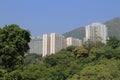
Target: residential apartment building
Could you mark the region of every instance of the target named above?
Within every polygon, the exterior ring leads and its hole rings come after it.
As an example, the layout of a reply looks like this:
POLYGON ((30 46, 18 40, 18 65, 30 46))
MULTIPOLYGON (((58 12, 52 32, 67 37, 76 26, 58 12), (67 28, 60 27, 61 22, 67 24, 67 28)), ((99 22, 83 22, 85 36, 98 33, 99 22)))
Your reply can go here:
POLYGON ((53 54, 66 47, 65 41, 65 37, 61 35, 55 33, 51 33, 50 35, 47 34, 43 35, 43 57, 47 55, 53 54))
POLYGON ((94 23, 85 27, 86 35, 85 41, 86 39, 86 41, 89 40, 94 41, 92 42, 101 41, 102 43, 106 43, 106 42, 108 34, 106 25, 99 23, 94 23))
POLYGON ((42 52, 43 48, 42 49, 43 44, 43 40, 41 36, 37 36, 39 37, 31 37, 30 44, 29 42, 29 46, 30 50, 29 48, 29 53, 33 53, 42 55, 42 52))
POLYGON ((72 37, 68 37, 66 40, 67 46, 72 46, 70 45, 77 46, 81 46, 82 44, 82 40, 73 38, 72 37))
POLYGON ((54 33, 51 33, 50 36, 50 53, 53 54, 66 47, 65 38, 64 36, 54 33))
POLYGON ((50 36, 48 34, 44 34, 43 37, 43 52, 42 56, 50 55, 50 36))

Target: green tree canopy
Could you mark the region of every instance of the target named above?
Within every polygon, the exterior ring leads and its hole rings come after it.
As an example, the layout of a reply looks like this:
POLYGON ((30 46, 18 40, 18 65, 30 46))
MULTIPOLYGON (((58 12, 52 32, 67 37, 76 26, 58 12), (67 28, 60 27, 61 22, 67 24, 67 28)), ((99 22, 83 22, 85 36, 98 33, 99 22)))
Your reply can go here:
POLYGON ((111 36, 111 38, 110 36, 108 41, 107 39, 107 44, 113 48, 114 49, 120 46, 120 40, 118 40, 115 36, 111 36))
POLYGON ((88 50, 86 49, 82 46, 79 46, 74 49, 74 53, 77 57, 84 56, 84 57, 88 56, 88 50))
POLYGON ((23 63, 24 54, 28 51, 29 48, 28 43, 30 40, 30 32, 26 30, 22 29, 17 25, 15 24, 10 24, 12 25, 7 25, 0 29, 0 68, 7 69, 11 70, 16 69, 19 67, 20 68, 23 63))

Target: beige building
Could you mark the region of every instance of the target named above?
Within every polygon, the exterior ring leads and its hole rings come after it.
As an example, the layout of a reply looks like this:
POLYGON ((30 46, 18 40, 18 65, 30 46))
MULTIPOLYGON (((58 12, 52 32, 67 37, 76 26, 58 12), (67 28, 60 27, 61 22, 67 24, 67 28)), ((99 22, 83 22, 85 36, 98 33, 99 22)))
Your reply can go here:
POLYGON ((85 27, 86 31, 86 41, 89 40, 94 41, 92 42, 100 41, 104 43, 106 43, 107 37, 108 37, 108 33, 106 25, 99 23, 94 23, 85 27))
POLYGON ((41 56, 45 57, 43 56, 54 54, 62 49, 68 47, 66 46, 71 46, 71 45, 75 46, 79 46, 82 45, 82 40, 77 39, 70 37, 67 38, 67 39, 62 35, 61 35, 54 33, 49 34, 51 35, 44 34, 43 37, 43 55, 41 56))
POLYGON ((46 34, 44 34, 43 37, 43 54, 42 55, 43 57, 47 55, 50 55, 50 36, 46 34))
POLYGON ((66 47, 65 44, 65 37, 61 35, 59 35, 55 33, 51 33, 50 36, 50 54, 53 54, 66 47))
POLYGON ((53 54, 57 52, 66 47, 66 44, 65 37, 61 35, 59 35, 55 33, 51 33, 50 35, 45 34, 44 36, 43 34, 43 57, 47 55, 53 54))
POLYGON ((68 37, 66 40, 67 46, 72 46, 70 45, 75 46, 81 46, 82 44, 82 40, 73 38, 72 37, 68 37))

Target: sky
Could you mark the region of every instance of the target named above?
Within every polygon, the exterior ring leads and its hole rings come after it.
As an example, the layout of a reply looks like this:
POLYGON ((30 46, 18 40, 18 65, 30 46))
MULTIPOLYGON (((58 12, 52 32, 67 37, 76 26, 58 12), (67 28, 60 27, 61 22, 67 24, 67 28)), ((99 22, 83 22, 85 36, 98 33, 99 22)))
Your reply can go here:
POLYGON ((6 25, 12 24, 16 24, 20 26, 21 28, 26 29, 30 31, 32 36, 39 36, 43 34, 48 34, 54 32, 60 34, 62 34, 69 31, 79 27, 88 25, 95 22, 99 22, 103 23, 108 20, 118 17, 120 17, 120 9, 119 11, 120 5, 120 0, 0 0, 0 27, 4 27, 6 25))

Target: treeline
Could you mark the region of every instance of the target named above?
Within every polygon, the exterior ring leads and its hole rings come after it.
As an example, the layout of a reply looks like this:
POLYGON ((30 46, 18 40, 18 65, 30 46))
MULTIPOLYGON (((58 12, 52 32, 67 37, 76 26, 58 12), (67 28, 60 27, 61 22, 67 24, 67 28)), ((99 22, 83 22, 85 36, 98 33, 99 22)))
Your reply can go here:
POLYGON ((83 46, 79 46, 77 47, 71 46, 61 50, 61 51, 53 55, 47 56, 43 58, 41 58, 35 63, 30 64, 24 68, 20 75, 22 75, 24 80, 28 79, 31 80, 68 80, 119 80, 120 78, 120 45, 120 41, 114 37, 110 37, 110 38, 107 42, 107 44, 103 44, 99 42, 94 43, 89 41, 83 46))
MULTIPOLYGON (((33 58, 32 57, 28 55, 29 56, 23 56, 27 58, 26 59, 22 58, 21 60, 26 60, 24 61, 26 62, 19 64, 23 66, 13 68, 9 67, 4 67, 6 66, 0 67, 0 78, 4 80, 120 80, 120 41, 115 37, 111 37, 109 38, 111 39, 107 40, 107 44, 104 44, 98 41, 97 42, 93 42, 88 40, 83 46, 79 46, 75 47, 74 46, 70 46, 62 50, 55 54, 47 56, 43 58, 38 58, 35 54, 33 61, 29 59, 33 58), (36 58, 38 59, 35 59, 36 58)), ((0 65, 2 65, 1 62, 2 61, 0 56, 0 65)), ((9 56, 3 56, 7 58, 9 56)), ((2 47, 0 50, 1 51, 2 51, 2 47)), ((7 53, 7 52, 5 53, 6 55, 7 53)), ((7 65, 11 65, 9 64, 7 64, 7 65)), ((10 52, 9 50, 7 51, 10 52)), ((17 63, 19 62, 18 60, 17 63)), ((2 53, 1 55, 3 55, 2 53)), ((10 56, 10 53, 9 54, 10 56)), ((12 62, 11 64, 12 65, 12 62)))

